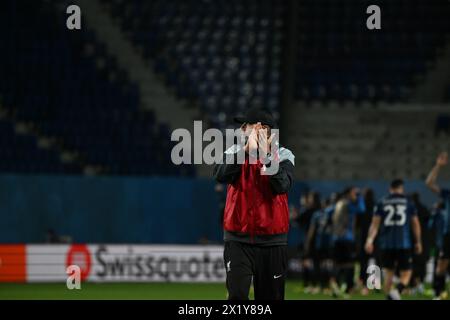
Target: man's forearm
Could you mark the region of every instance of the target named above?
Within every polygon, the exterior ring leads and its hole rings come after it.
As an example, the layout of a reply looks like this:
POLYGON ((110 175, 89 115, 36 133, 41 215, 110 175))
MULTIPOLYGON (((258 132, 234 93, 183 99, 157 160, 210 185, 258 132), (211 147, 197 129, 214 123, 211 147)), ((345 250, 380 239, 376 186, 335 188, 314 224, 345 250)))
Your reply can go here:
POLYGON ((426 185, 431 188, 434 189, 438 188, 437 184, 436 186, 436 181, 439 174, 440 167, 439 165, 435 165, 432 169, 427 177, 426 181, 426 185))
POLYGON ((414 221, 412 226, 413 230, 413 233, 416 245, 418 243, 421 243, 421 229, 420 224, 418 220, 418 219, 414 221))
POLYGON ((280 194, 289 192, 290 188, 292 187, 293 181, 293 172, 294 168, 292 164, 289 160, 281 162, 279 166, 278 173, 274 175, 270 176, 269 180, 272 190, 276 194, 280 194))
POLYGON ((374 241, 378 232, 378 228, 372 223, 369 230, 368 236, 366 242, 372 244, 373 244, 374 241))
POLYGON ((221 183, 233 183, 240 173, 242 165, 238 163, 238 152, 235 153, 223 154, 223 159, 221 164, 215 164, 213 171, 213 175, 216 180, 221 183))

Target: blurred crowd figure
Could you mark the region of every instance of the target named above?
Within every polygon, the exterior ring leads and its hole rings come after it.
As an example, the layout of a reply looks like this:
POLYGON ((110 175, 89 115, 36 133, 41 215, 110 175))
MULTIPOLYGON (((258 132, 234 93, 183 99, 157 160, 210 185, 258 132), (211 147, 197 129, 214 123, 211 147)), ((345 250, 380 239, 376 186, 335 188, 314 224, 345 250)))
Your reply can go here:
POLYGON ((45 234, 45 243, 50 244, 67 244, 72 243, 72 237, 67 235, 60 235, 52 228, 48 228, 45 234))
MULTIPOLYGON (((375 251, 369 255, 364 248, 376 204, 376 200, 373 190, 368 188, 361 190, 356 187, 351 186, 339 192, 333 193, 327 198, 323 199, 317 191, 311 191, 301 194, 298 207, 291 207, 291 221, 298 227, 300 235, 298 250, 302 268, 302 278, 304 286, 304 292, 315 294, 320 293, 329 294, 335 297, 347 297, 351 294, 357 292, 366 295, 370 292, 366 286, 367 278, 367 269, 370 264, 378 264, 380 251, 375 246, 375 251)), ((440 242, 439 230, 441 215, 440 211, 443 207, 443 203, 437 203, 431 210, 422 204, 418 193, 414 193, 408 196, 415 205, 421 226, 423 249, 422 253, 413 257, 413 275, 409 284, 409 288, 412 293, 423 293, 427 262, 429 261, 433 247, 439 251, 440 242)))

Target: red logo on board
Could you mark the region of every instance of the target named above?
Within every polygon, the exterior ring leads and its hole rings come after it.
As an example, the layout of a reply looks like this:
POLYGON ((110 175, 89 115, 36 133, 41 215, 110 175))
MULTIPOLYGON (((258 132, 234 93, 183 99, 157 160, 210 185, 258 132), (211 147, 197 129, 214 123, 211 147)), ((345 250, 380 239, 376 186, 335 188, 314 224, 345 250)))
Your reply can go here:
POLYGON ((80 267, 81 273, 81 279, 82 281, 88 278, 91 268, 91 255, 87 245, 72 245, 69 249, 66 259, 66 267, 72 265, 76 265, 80 267))

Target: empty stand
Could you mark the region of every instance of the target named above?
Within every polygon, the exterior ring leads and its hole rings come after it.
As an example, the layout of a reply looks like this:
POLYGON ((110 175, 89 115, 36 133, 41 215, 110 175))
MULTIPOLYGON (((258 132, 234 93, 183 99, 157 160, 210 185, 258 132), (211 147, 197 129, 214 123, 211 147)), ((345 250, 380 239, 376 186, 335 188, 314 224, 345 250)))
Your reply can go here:
MULTIPOLYGON (((126 72, 118 69, 114 60, 108 57, 104 47, 97 44, 94 34, 86 30, 73 32, 65 28, 65 15, 50 4, 43 6, 38 2, 28 2, 6 1, 0 14, 1 25, 0 62, 1 73, 0 88, 3 104, 19 120, 32 124, 40 134, 57 140, 63 147, 76 153, 82 163, 99 167, 104 174, 192 174, 194 169, 175 167, 170 160, 171 141, 169 129, 165 124, 159 123, 151 112, 142 112, 139 108, 139 93, 135 85, 128 80, 126 72)), ((45 167, 52 171, 50 165, 45 167)))

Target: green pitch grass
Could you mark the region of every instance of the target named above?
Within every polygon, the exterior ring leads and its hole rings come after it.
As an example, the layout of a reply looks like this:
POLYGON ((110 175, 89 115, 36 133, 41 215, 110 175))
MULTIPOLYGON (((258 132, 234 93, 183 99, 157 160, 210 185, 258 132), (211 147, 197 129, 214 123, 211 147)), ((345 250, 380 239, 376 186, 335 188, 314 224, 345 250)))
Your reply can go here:
MULTIPOLYGON (((125 299, 176 300, 226 300, 226 292, 224 284, 194 283, 120 283, 116 284, 110 283, 82 283, 81 290, 68 290, 65 283, 37 284, 14 284, 0 283, 0 300, 11 299, 125 299)), ((286 287, 286 298, 291 300, 310 299, 333 299, 331 296, 322 294, 305 294, 301 283, 296 281, 288 281, 286 287)), ((378 300, 384 299, 384 295, 380 293, 372 293, 367 296, 363 296, 358 294, 352 295, 350 299, 378 300)), ((405 295, 403 299, 430 299, 430 297, 424 296, 409 296, 405 295)))

